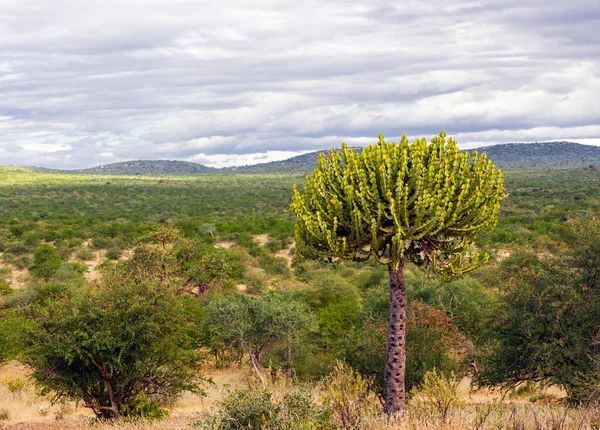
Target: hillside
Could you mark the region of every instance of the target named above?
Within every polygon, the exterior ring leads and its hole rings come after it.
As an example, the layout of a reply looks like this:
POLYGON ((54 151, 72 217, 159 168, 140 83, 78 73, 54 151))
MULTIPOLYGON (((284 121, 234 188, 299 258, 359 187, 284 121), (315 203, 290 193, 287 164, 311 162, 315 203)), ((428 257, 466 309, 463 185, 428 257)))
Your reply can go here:
POLYGON ((571 142, 560 141, 558 142, 526 143, 508 143, 478 148, 478 152, 485 152, 490 159, 500 168, 508 170, 515 169, 546 169, 585 167, 591 165, 600 166, 600 146, 584 145, 571 142))
MULTIPOLYGON (((182 175, 232 173, 309 173, 317 166, 319 150, 284 160, 252 165, 221 168, 213 168, 201 164, 183 161, 159 160, 137 160, 110 164, 85 169, 71 170, 60 170, 36 167, 30 167, 10 165, 0 165, 0 171, 14 171, 83 174, 124 175, 182 175)), ((484 152, 493 160, 497 167, 507 170, 522 169, 555 169, 585 167, 592 165, 600 166, 600 147, 563 141, 563 142, 517 143, 498 144, 469 150, 474 151, 484 152)))
MULTIPOLYGON (((517 169, 573 168, 594 165, 600 166, 600 147, 569 142, 542 142, 540 143, 510 143, 493 145, 469 150, 471 152, 476 150, 480 153, 484 152, 493 160, 497 167, 508 170, 517 169)), ((234 167, 223 169, 228 171, 242 173, 293 172, 311 172, 316 166, 320 150, 298 156, 285 160, 248 166, 234 167)))
POLYGON ((312 170, 316 167, 318 160, 318 154, 321 152, 327 152, 327 150, 322 150, 300 155, 284 160, 245 166, 237 166, 220 169, 227 172, 248 173, 284 172, 307 172, 312 170))
POLYGON ((64 173, 96 174, 111 175, 184 175, 195 174, 214 173, 218 170, 201 164, 183 161, 159 160, 134 160, 124 162, 114 163, 86 169, 72 170, 64 173))
POLYGON ((60 172, 58 170, 47 168, 31 166, 25 166, 9 164, 0 164, 0 171, 24 172, 31 173, 47 173, 60 172))

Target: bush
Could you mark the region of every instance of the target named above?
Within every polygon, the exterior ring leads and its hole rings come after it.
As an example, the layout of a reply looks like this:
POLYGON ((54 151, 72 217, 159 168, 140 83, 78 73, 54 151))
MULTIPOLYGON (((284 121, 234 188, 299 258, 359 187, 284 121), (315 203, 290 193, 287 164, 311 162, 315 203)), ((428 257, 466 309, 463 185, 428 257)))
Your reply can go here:
POLYGON ((482 360, 479 383, 491 386, 502 384, 509 388, 526 381, 534 381, 562 386, 567 392, 570 401, 576 403, 592 403, 600 400, 600 363, 598 359, 598 323, 600 316, 600 221, 596 219, 575 219, 565 229, 564 236, 569 252, 556 259, 551 257, 543 258, 531 253, 523 253, 512 256, 503 262, 506 278, 510 277, 507 289, 501 297, 501 304, 492 316, 487 334, 489 353, 482 360))
POLYGON ((467 404, 460 397, 457 391, 460 380, 455 377, 454 372, 447 376, 434 370, 425 374, 419 390, 413 389, 411 393, 411 398, 410 405, 413 410, 418 410, 420 414, 424 414, 433 419, 447 425, 452 422, 467 404))
POLYGON ((42 245, 35 250, 33 265, 30 269, 30 272, 33 276, 46 279, 53 275, 60 267, 62 263, 62 259, 54 246, 48 245, 42 245))
POLYGON ((71 295, 64 296, 33 308, 32 326, 26 332, 24 361, 33 368, 33 377, 45 392, 53 392, 55 400, 64 399, 80 400, 99 417, 105 419, 131 415, 152 407, 140 403, 143 395, 152 402, 159 402, 176 396, 185 390, 198 390, 199 379, 197 369, 199 357, 186 333, 187 325, 186 316, 178 302, 165 287, 149 284, 124 282, 118 284, 114 279, 112 284, 78 289, 71 295))
POLYGON ((331 410, 334 425, 338 428, 345 429, 354 429, 361 428, 363 423, 376 417, 380 411, 381 405, 369 381, 356 372, 349 366, 342 362, 338 362, 330 376, 326 378, 323 384, 323 390, 324 404, 331 410))
POLYGON ((237 389, 228 393, 223 401, 223 419, 220 426, 223 430, 244 428, 253 429, 258 429, 262 428, 276 420, 278 414, 281 410, 279 406, 273 403, 271 394, 264 389, 237 389))
POLYGON ((325 405, 320 404, 317 400, 319 393, 314 389, 304 386, 295 384, 281 373, 275 371, 271 378, 266 379, 265 384, 259 384, 256 380, 247 388, 240 388, 226 391, 222 402, 213 410, 204 414, 201 421, 195 424, 197 429, 226 430, 233 429, 294 430, 301 429, 328 430, 338 428, 333 421, 332 411, 325 405))
MULTIPOLYGON (((439 310, 427 305, 423 305, 416 301, 412 301, 408 308, 406 342, 407 346, 406 371, 406 383, 407 391, 419 386, 427 373, 435 368, 444 375, 448 375, 459 368, 464 339, 444 310, 439 310)), ((387 328, 387 319, 379 318, 373 318, 367 313, 365 323, 348 334, 345 340, 346 359, 348 363, 362 374, 373 379, 378 393, 383 394, 385 386, 384 381, 384 373, 386 354, 387 328)))
POLYGON ((123 252, 120 248, 112 247, 113 248, 109 248, 106 252, 105 257, 110 260, 117 260, 122 256, 123 252))
POLYGON ((121 411, 122 415, 134 419, 141 418, 147 420, 159 420, 169 416, 169 412, 166 408, 161 408, 158 402, 152 400, 144 393, 140 393, 132 403, 122 406, 121 411))
POLYGON ((84 250, 82 250, 77 253, 76 256, 79 260, 85 261, 89 261, 94 259, 95 257, 94 253, 86 249, 84 250))
POLYGON ((222 365, 232 360, 241 361, 242 355, 247 353, 254 367, 261 374, 264 356, 278 346, 285 347, 287 352, 286 365, 287 370, 291 372, 293 361, 293 353, 301 339, 315 326, 314 318, 305 305, 291 299, 283 294, 271 293, 259 299, 243 295, 233 294, 209 303, 206 309, 206 317, 204 321, 204 331, 207 344, 214 354, 218 364, 222 365))

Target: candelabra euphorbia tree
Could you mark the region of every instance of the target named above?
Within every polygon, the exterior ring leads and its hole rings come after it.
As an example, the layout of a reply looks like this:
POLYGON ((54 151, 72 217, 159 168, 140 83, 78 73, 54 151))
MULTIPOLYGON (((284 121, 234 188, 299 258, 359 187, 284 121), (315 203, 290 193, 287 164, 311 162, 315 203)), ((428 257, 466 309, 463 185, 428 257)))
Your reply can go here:
POLYGON ((308 177, 302 193, 295 186, 292 207, 297 217, 295 229, 297 251, 300 256, 334 262, 342 260, 363 261, 372 257, 388 267, 390 292, 388 338, 385 375, 386 389, 386 413, 391 414, 404 408, 406 396, 405 390, 406 288, 402 270, 407 261, 422 265, 445 277, 454 277, 474 269, 487 261, 487 255, 471 252, 470 246, 478 233, 496 226, 500 202, 504 197, 502 174, 484 154, 460 152, 457 142, 443 132, 429 143, 424 138, 410 143, 405 135, 399 142, 387 143, 381 134, 378 143, 357 152, 343 143, 341 151, 331 150, 327 156, 320 154, 317 168, 308 177))

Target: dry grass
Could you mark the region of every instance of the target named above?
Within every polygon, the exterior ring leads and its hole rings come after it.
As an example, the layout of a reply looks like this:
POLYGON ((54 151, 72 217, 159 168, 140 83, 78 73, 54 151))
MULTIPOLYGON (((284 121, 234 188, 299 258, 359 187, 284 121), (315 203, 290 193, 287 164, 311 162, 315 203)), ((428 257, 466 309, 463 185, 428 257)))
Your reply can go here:
MULTIPOLYGON (((97 423, 89 410, 72 402, 60 405, 51 405, 49 400, 38 396, 28 377, 29 371, 16 361, 0 367, 0 430, 105 430, 188 429, 202 417, 202 413, 212 407, 218 406, 224 389, 231 387, 252 387, 253 375, 249 369, 214 369, 204 372, 215 381, 204 398, 189 394, 179 399, 173 406, 170 417, 160 422, 135 422, 97 423), (8 419, 2 419, 2 411, 8 411, 8 419)), ((570 408, 554 401, 547 404, 527 402, 526 398, 502 402, 498 400, 500 393, 487 391, 469 392, 469 380, 462 380, 457 391, 462 401, 453 406, 444 415, 434 405, 430 407, 421 403, 413 403, 405 415, 389 419, 384 416, 366 419, 359 428, 371 430, 422 430, 492 430, 585 430, 600 429, 600 408, 570 408)), ((553 395, 559 396, 564 393, 557 391, 553 395)))
POLYGON ((21 269, 11 264, 5 263, 3 260, 3 254, 4 253, 0 252, 0 269, 9 273, 0 274, 0 278, 10 283, 12 289, 20 289, 24 287, 27 283, 29 279, 29 273, 27 269, 21 269))
POLYGON ((93 429, 97 430, 120 429, 142 430, 147 429, 180 429, 187 428, 200 418, 201 413, 221 400, 223 390, 228 387, 234 387, 248 384, 252 378, 252 372, 248 369, 220 369, 208 370, 204 373, 213 380, 214 384, 208 387, 206 397, 189 394, 182 396, 172 407, 170 417, 162 422, 149 422, 104 424, 96 422, 90 410, 73 402, 62 404, 52 405, 49 399, 38 396, 30 378, 28 369, 16 361, 12 361, 0 367, 0 430, 59 429, 93 429), (2 411, 8 412, 8 419, 2 419, 2 411))
POLYGON ((389 420, 382 418, 366 423, 363 429, 374 430, 489 430, 493 429, 504 430, 596 430, 600 428, 600 408, 570 408, 560 405, 546 405, 503 403, 487 403, 479 405, 468 405, 455 411, 445 420, 434 413, 426 413, 418 409, 410 409, 405 416, 389 420))

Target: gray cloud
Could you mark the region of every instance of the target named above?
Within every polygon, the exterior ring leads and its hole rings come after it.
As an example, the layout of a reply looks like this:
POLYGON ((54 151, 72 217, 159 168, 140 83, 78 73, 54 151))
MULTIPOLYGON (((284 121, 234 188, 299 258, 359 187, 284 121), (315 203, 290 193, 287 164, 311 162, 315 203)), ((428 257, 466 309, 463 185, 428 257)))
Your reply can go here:
POLYGON ((253 162, 339 145, 344 140, 354 144, 369 144, 381 132, 392 138, 430 136, 444 129, 466 146, 501 142, 567 139, 600 144, 600 45, 600 4, 595 0, 550 3, 535 0, 525 3, 516 0, 400 2, 345 0, 289 2, 281 0, 223 0, 216 2, 189 0, 19 0, 0 0, 0 162, 74 168, 138 158, 188 159, 212 164, 253 162))

